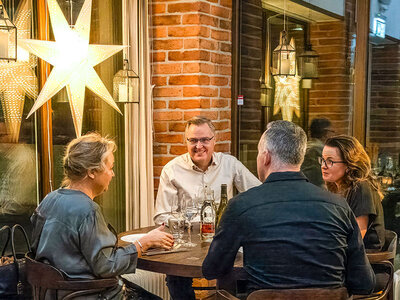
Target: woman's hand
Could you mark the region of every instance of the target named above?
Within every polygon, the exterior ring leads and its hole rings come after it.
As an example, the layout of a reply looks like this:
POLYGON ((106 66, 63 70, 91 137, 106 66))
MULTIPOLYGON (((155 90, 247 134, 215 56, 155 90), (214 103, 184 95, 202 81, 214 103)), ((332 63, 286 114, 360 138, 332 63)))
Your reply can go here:
POLYGON ((161 226, 151 231, 141 238, 139 239, 141 244, 142 244, 142 251, 146 251, 147 249, 152 247, 163 248, 167 250, 171 249, 174 243, 174 239, 172 235, 164 231, 165 227, 164 225, 161 226))

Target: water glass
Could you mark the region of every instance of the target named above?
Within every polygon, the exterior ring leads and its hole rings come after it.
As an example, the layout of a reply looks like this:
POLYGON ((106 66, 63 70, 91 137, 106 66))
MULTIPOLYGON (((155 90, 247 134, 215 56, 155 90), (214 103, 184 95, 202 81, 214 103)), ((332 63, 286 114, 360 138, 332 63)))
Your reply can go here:
POLYGON ((173 235, 175 243, 179 243, 178 244, 183 242, 183 236, 184 232, 185 222, 183 218, 177 218, 173 216, 171 216, 168 220, 168 224, 170 232, 173 235))

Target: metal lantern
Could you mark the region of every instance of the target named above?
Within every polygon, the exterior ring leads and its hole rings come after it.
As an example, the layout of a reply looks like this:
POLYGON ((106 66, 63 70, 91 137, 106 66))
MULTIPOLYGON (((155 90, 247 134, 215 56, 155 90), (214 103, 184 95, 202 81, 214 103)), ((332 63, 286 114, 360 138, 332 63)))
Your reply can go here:
POLYGON ((139 77, 134 71, 129 69, 129 62, 126 58, 124 61, 124 66, 123 70, 118 71, 114 77, 113 82, 113 94, 115 102, 135 103, 139 103, 139 77))
POLYGON ((318 68, 319 56, 317 52, 313 50, 311 44, 308 44, 305 49, 305 52, 298 56, 299 62, 299 74, 302 78, 303 79, 314 79, 318 78, 319 74, 318 73, 318 68))
POLYGON ((273 58, 272 75, 277 76, 296 76, 296 52, 294 47, 289 42, 288 36, 286 31, 282 31, 280 34, 280 43, 273 52, 273 58))
POLYGON ((16 26, 12 23, 6 15, 4 9, 3 5, 0 5, 0 60, 15 61, 17 60, 17 30, 16 26))

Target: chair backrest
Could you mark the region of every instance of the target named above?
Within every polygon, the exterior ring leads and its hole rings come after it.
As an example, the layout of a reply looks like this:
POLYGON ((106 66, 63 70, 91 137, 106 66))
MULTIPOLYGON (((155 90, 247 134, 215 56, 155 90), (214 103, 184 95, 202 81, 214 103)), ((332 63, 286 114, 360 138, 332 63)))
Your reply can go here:
MULTIPOLYGON (((85 279, 79 280, 73 279, 69 279, 58 269, 48 264, 41 262, 35 260, 33 253, 28 253, 25 255, 26 261, 26 273, 28 282, 32 285, 34 293, 34 300, 41 300, 45 298, 47 290, 62 290, 75 292, 79 296, 91 294, 103 291, 107 289, 118 285, 118 281, 116 278, 100 279, 89 280, 85 279)), ((71 298, 71 293, 67 295, 71 298)))
POLYGON ((370 262, 370 263, 374 263, 378 262, 387 261, 387 260, 393 263, 396 254, 397 246, 397 235, 394 231, 386 230, 385 231, 385 243, 382 249, 382 251, 378 252, 367 252, 367 256, 370 262))
POLYGON ((247 300, 262 300, 266 299, 271 300, 314 300, 318 299, 331 300, 345 300, 349 299, 346 287, 341 288, 332 289, 326 288, 317 288, 295 289, 285 289, 281 290, 275 289, 268 289, 258 290, 251 293, 247 298, 247 300))

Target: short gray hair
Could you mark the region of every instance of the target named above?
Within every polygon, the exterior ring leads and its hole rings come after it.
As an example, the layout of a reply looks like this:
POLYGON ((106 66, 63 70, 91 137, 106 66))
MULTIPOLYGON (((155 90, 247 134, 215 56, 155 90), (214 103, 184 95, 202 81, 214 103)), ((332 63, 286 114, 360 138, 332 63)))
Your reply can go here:
POLYGON ((302 128, 292 122, 279 120, 268 123, 267 130, 263 134, 260 141, 261 151, 267 151, 279 160, 282 164, 295 165, 299 165, 303 162, 306 149, 307 139, 306 134, 302 128))
POLYGON ((214 135, 215 133, 215 127, 212 122, 211 120, 206 117, 202 116, 196 116, 187 121, 185 129, 185 135, 191 125, 194 125, 199 126, 203 124, 207 124, 214 135))

